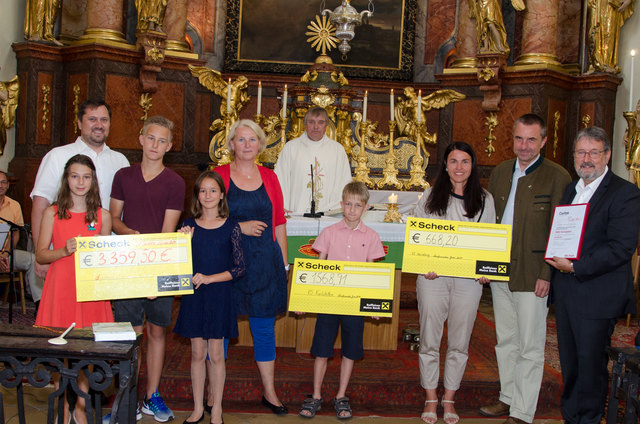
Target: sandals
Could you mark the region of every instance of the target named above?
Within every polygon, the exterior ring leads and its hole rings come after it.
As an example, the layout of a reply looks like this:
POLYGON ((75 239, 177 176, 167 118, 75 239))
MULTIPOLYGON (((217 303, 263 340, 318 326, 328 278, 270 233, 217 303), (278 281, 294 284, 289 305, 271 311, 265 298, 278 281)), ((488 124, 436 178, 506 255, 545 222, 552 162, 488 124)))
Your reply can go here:
MULTIPOLYGON (((449 413, 445 412, 443 418, 446 424, 456 424, 459 422, 460 418, 458 414, 454 413, 449 413)), ((441 403, 442 403, 444 407, 444 403, 454 404, 455 402, 456 401, 442 399, 441 403)))
POLYGON ((334 398, 334 404, 336 415, 338 419, 347 419, 352 418, 352 410, 350 406, 349 399, 348 397, 343 397, 341 398, 334 398), (346 412, 343 416, 342 414, 346 412))
MULTIPOLYGON (((437 414, 436 412, 422 412, 421 417, 420 417, 422 421, 428 424, 434 424, 438 421, 437 414)), ((425 406, 429 403, 436 403, 439 401, 436 399, 432 400, 425 400, 424 406, 425 404, 425 406)))
POLYGON ((299 412, 299 415, 305 418, 313 418, 316 414, 321 408, 322 399, 315 399, 310 395, 304 399, 303 403, 299 412), (308 412, 308 414, 302 413, 304 412, 308 412))

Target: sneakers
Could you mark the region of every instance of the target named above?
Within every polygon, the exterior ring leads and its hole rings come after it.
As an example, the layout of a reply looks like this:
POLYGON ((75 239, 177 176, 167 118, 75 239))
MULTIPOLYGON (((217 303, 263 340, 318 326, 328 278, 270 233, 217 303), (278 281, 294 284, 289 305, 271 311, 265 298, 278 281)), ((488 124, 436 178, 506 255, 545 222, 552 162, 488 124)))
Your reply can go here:
MULTIPOLYGON (((110 424, 111 414, 111 412, 109 412, 109 413, 102 417, 102 424, 110 424)), ((142 419, 142 415, 140 407, 140 406, 139 402, 137 405, 136 414, 136 421, 140 421, 142 419)))
POLYGON ((155 420, 159 422, 166 422, 174 419, 174 415, 172 411, 166 406, 161 396, 158 392, 155 392, 149 400, 145 399, 142 404, 142 412, 148 415, 153 415, 155 420))

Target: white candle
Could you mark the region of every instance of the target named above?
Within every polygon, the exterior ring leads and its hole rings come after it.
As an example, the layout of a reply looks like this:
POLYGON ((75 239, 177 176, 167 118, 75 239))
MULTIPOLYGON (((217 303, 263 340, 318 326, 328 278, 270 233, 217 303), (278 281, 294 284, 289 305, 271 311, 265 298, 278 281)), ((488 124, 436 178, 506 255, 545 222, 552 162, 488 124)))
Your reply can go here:
POLYGON ((261 113, 262 92, 262 88, 261 81, 259 81, 258 88, 257 108, 257 114, 260 115, 261 113))
POLYGON ((287 85, 285 84, 284 88, 283 99, 281 115, 282 119, 286 118, 287 114, 287 96, 288 94, 287 89, 287 85))
POLYGON ((634 93, 633 89, 634 77, 634 64, 636 52, 633 48, 630 52, 631 58, 631 62, 630 83, 630 87, 629 106, 628 111, 632 111, 633 109, 633 101, 634 93))
POLYGON ((367 120, 367 106, 368 94, 368 90, 365 90, 365 92, 363 104, 363 122, 366 122, 367 120))
POLYGON ((391 204, 397 204, 398 195, 394 193, 393 193, 388 196, 388 203, 391 204))
POLYGON ((394 121, 394 91, 395 90, 391 89, 390 94, 390 120, 393 121, 394 121))
POLYGON ((420 123, 421 121, 421 105, 422 99, 421 90, 419 90, 419 94, 418 95, 416 111, 417 111, 417 123, 420 123))
POLYGON ((418 201, 421 200, 421 199, 423 195, 421 192, 419 195, 418 193, 418 201))
POLYGON ((231 110, 231 79, 230 77, 228 81, 227 92, 227 114, 230 114, 231 110))

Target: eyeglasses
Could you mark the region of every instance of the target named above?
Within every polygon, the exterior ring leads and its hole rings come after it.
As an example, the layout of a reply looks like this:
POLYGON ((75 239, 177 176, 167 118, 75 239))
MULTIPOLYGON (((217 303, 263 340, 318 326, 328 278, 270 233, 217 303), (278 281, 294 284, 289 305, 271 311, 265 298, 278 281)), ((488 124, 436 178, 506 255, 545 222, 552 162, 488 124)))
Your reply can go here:
POLYGON ((579 150, 578 151, 574 151, 574 156, 577 158, 582 159, 586 157, 587 155, 591 158, 593 159, 597 159, 606 151, 604 150, 593 150, 589 151, 579 150))

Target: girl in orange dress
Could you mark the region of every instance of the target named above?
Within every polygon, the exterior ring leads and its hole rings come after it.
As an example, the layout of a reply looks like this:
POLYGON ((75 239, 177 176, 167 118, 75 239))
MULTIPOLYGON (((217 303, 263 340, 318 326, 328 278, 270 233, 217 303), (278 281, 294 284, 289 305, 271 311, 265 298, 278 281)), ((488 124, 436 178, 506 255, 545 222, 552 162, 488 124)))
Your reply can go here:
MULTIPOLYGON (((46 276, 43 292, 36 320, 36 325, 51 327, 67 327, 74 321, 77 327, 88 327, 94 322, 114 322, 110 301, 76 302, 75 264, 74 252, 78 246, 75 237, 84 236, 111 235, 111 215, 101 205, 95 167, 91 159, 84 155, 75 155, 66 163, 56 201, 44 211, 36 252, 36 260, 42 264, 51 264, 46 276)), ((84 398, 78 397, 73 417, 75 423, 86 423, 84 398)), ((82 372, 78 379, 78 385, 83 391, 88 392, 88 383, 82 372)), ((68 405, 65 397, 65 415, 64 422, 68 422, 68 405)))

